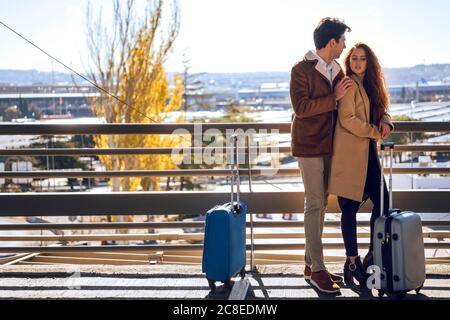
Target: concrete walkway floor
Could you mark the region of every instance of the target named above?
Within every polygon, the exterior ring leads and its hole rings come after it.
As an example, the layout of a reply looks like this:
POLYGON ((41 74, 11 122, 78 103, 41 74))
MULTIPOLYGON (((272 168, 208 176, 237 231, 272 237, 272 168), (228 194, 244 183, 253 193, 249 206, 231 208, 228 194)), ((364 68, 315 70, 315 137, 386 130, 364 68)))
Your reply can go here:
MULTIPOLYGON (((142 266, 70 265, 14 265, 12 266, 0 266, 0 299, 214 299, 228 300, 230 293, 221 283, 217 283, 216 291, 211 291, 205 278, 201 271, 201 266, 162 265, 142 266)), ((276 265, 274 266, 259 266, 257 273, 246 275, 250 285, 246 296, 246 300, 281 299, 378 299, 376 290, 370 291, 360 291, 357 287, 351 288, 343 286, 340 295, 323 294, 312 288, 302 276, 303 265, 276 265)), ((450 299, 450 265, 427 265, 427 279, 421 292, 417 294, 413 291, 407 294, 403 299, 416 299, 420 300, 435 299, 450 299)), ((341 274, 341 264, 330 264, 328 270, 341 274)), ((386 297, 382 299, 395 299, 396 297, 386 297)), ((242 282, 239 277, 233 280, 242 282)))

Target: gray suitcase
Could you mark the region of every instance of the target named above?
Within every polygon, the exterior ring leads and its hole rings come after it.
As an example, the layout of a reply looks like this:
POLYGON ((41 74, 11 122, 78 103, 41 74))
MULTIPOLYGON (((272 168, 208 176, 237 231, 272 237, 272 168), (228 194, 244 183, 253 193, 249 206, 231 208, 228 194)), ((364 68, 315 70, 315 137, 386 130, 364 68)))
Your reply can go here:
POLYGON ((384 152, 385 148, 389 148, 390 152, 390 168, 389 191, 390 196, 389 215, 383 215, 384 199, 384 185, 383 173, 381 177, 381 215, 375 222, 374 232, 373 236, 374 264, 380 268, 380 288, 378 288, 378 294, 381 298, 385 293, 390 294, 404 294, 411 290, 415 290, 417 294, 422 287, 426 277, 425 270, 425 257, 421 218, 417 213, 392 209, 392 155, 394 143, 383 143, 381 146, 381 168, 384 169, 384 152))

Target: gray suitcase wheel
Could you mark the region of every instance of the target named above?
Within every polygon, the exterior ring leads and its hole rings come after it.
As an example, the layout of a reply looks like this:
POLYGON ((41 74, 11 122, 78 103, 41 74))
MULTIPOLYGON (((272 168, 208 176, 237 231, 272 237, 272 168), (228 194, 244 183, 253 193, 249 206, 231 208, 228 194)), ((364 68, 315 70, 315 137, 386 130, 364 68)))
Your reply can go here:
POLYGON ((214 291, 216 288, 215 281, 211 280, 208 280, 208 282, 210 289, 214 291))
POLYGON ((421 286, 415 289, 416 294, 419 294, 421 290, 423 287, 424 283, 423 283, 420 285, 421 286))

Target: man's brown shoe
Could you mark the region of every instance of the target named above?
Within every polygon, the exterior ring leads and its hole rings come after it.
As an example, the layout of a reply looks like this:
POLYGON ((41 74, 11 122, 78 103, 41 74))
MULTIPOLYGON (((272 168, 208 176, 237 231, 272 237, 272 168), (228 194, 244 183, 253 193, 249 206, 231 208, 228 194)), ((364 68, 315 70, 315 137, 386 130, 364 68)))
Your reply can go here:
MULTIPOLYGON (((331 278, 333 282, 339 284, 343 282, 343 278, 340 276, 327 271, 331 278)), ((309 266, 305 265, 304 274, 304 279, 307 280, 311 280, 311 269, 309 266)))
POLYGON ((311 268, 309 266, 305 265, 304 272, 304 279, 307 280, 311 280, 311 268))
POLYGON ((311 277, 310 283, 320 291, 326 293, 336 293, 340 292, 340 287, 333 281, 332 280, 329 274, 326 270, 321 270, 323 271, 316 272, 312 272, 311 277))

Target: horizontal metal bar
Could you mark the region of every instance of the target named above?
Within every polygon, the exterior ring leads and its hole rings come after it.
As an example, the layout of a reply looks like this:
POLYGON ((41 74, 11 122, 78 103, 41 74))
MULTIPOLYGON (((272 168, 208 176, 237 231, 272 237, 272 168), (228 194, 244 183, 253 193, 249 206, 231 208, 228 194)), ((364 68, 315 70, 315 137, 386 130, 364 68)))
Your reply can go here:
POLYGON ((157 233, 159 234, 96 234, 68 235, 0 235, 0 242, 19 241, 55 241, 59 242, 70 241, 93 241, 114 240, 119 241, 142 240, 203 240, 203 233, 177 233, 175 234, 171 233, 163 234, 157 233))
POLYGON ((395 145, 393 150, 395 151, 393 152, 450 152, 450 145, 448 144, 408 144, 404 145, 395 145))
MULTIPOLYGON (((251 129, 256 130, 279 130, 279 133, 290 133, 291 123, 285 123, 169 123, 147 124, 53 124, 18 124, 4 123, 0 124, 0 135, 64 135, 87 134, 172 134, 177 130, 182 129, 190 133, 203 132, 210 129, 217 129, 221 131, 242 129, 247 130, 251 129)), ((396 121, 394 123, 396 132, 446 132, 450 131, 450 122, 433 122, 411 121, 396 121)), ((179 130, 177 134, 182 134, 179 130)))
MULTIPOLYGON (((450 166, 448 167, 427 167, 417 168, 411 167, 397 168, 393 168, 392 172, 395 174, 450 174, 450 166)), ((390 170, 389 168, 384 168, 384 173, 388 174, 390 170)))
POLYGON ((442 122, 438 121, 434 122, 418 121, 394 121, 394 125, 395 127, 394 132, 446 132, 450 131, 450 122, 442 122))
MULTIPOLYGON (((68 258, 72 257, 77 258, 75 257, 84 258, 96 258, 113 259, 136 260, 144 260, 148 261, 150 259, 160 259, 163 255, 163 251, 156 251, 151 253, 121 253, 93 252, 54 252, 50 254, 55 255, 63 255, 68 258)), ((42 254, 43 257, 48 256, 47 254, 42 254)), ((188 252, 187 250, 183 252, 188 252)))
MULTIPOLYGON (((139 260, 110 259, 96 259, 95 258, 89 259, 75 258, 62 256, 48 256, 38 255, 40 256, 26 261, 17 262, 20 264, 25 265, 45 265, 64 264, 101 264, 122 265, 126 265, 130 266, 135 265, 148 265, 149 261, 139 260)), ((173 257, 169 256, 168 258, 161 262, 162 264, 193 265, 197 265, 201 264, 201 259, 194 257, 173 257)), ((305 258, 299 258, 295 255, 292 255, 294 259, 279 259, 255 258, 256 265, 283 264, 298 264, 298 261, 301 261, 305 258)), ((325 262, 333 262, 333 263, 345 261, 345 256, 338 257, 332 256, 324 256, 325 262)), ((450 261, 443 259, 425 259, 426 264, 448 264, 450 261)), ((251 259, 247 259, 248 264, 251 259)))
MULTIPOLYGON (((157 191, 153 192, 116 192, 94 193, 59 193, 55 192, 43 193, 0 193, 0 216, 82 216, 105 215, 157 215, 178 214, 202 214, 218 204, 230 202, 230 196, 228 192, 209 191, 157 191)), ((241 192, 241 199, 247 203, 249 210, 253 213, 300 213, 304 211, 304 193, 296 191, 264 191, 251 193, 247 192, 241 192)), ((422 190, 396 190, 393 195, 393 202, 395 206, 407 211, 428 212, 449 212, 450 204, 450 190, 420 189, 422 190)), ((341 212, 335 196, 330 196, 326 212, 341 212)), ((368 200, 360 211, 365 212, 371 212, 372 204, 368 200)))
MULTIPOLYGON (((10 171, 0 172, 0 178, 8 179, 17 178, 33 178, 37 179, 50 178, 101 178, 124 177, 164 177, 187 176, 230 176, 231 174, 229 169, 178 169, 174 170, 134 170, 112 171, 26 171, 16 172, 10 171)), ((252 169, 251 174, 254 176, 268 176, 273 175, 282 176, 292 176, 301 174, 299 169, 252 169)), ((248 175, 248 169, 240 169, 240 175, 248 175)))
MULTIPOLYGON (((176 147, 172 148, 50 148, 14 149, 0 149, 0 156, 60 156, 95 155, 130 155, 153 154, 170 154, 174 153, 179 154, 184 151, 193 153, 197 153, 201 152, 202 154, 206 151, 210 152, 212 150, 221 152, 225 155, 234 149, 230 147, 191 147, 187 147, 179 148, 176 147)), ((270 153, 273 152, 291 152, 291 147, 281 147, 277 148, 268 146, 264 152, 270 153)), ((247 148, 239 147, 239 153, 247 153, 247 148)), ((262 152, 262 148, 259 148, 257 153, 262 152)))
MULTIPOLYGON (((61 256, 33 254, 38 255, 40 260, 47 260, 47 264, 53 264, 55 259, 66 259, 73 264, 73 263, 78 264, 77 258, 105 259, 102 261, 124 261, 128 260, 137 261, 145 261, 148 265, 148 259, 137 259, 132 254, 128 259, 126 255, 122 255, 125 257, 111 258, 107 256, 103 257, 97 257, 97 253, 92 253, 92 256, 83 256, 88 253, 80 253, 80 256, 74 256, 73 253, 66 252, 64 253, 54 253, 63 255, 61 256)), ((255 263, 264 265, 269 263, 276 264, 298 263, 304 259, 304 255, 290 254, 285 255, 282 257, 277 257, 277 254, 258 254, 255 251, 255 263)), ((178 262, 183 264, 186 262, 194 262, 201 263, 201 256, 180 256, 164 255, 164 265, 168 262, 178 262)), ((424 259, 427 264, 435 264, 450 263, 447 257, 443 257, 439 259, 431 258, 424 259)), ((325 262, 336 262, 345 261, 345 256, 333 256, 325 255, 324 258, 325 262)), ((37 259, 33 258, 32 260, 24 261, 25 264, 35 264, 37 259)), ((115 255, 110 253, 104 253, 107 255, 115 255)), ((156 256, 153 260, 160 260, 156 256)), ((251 260, 247 257, 247 264, 251 260)), ((40 263, 44 264, 46 263, 42 262, 40 263)))
MULTIPOLYGON (((33 264, 37 263, 44 264, 55 264, 53 263, 62 264, 73 264, 78 265, 83 264, 96 265, 125 265, 129 266, 134 265, 149 265, 151 261, 147 260, 118 259, 94 258, 71 257, 59 256, 48 256, 40 255, 29 260, 31 261, 25 261, 20 264, 26 264, 30 263, 33 264)), ((152 259, 155 263, 161 259, 152 259)))
MULTIPOLYGON (((112 246, 90 246, 86 245, 82 246, 63 246, 59 247, 39 246, 26 246, 0 247, 0 253, 40 253, 63 252, 92 252, 96 251, 101 252, 142 252, 166 251, 175 250, 179 251, 190 250, 203 250, 203 244, 193 244, 191 245, 134 245, 126 246, 122 245, 112 246)), ((280 243, 278 244, 254 244, 254 250, 304 250, 306 244, 302 243, 280 243)), ((450 242, 428 242, 424 244, 426 249, 450 249, 450 242)), ((345 244, 341 243, 323 243, 323 247, 325 250, 334 249, 343 249, 345 244)), ((362 243, 358 245, 361 248, 368 248, 369 244, 367 243, 362 243)), ((245 249, 250 250, 250 245, 247 245, 245 249)))
POLYGON ((286 123, 203 123, 168 123, 146 124, 134 124, 130 123, 124 124, 28 124, 16 124, 4 123, 0 124, 0 135, 66 135, 89 134, 183 134, 190 133, 192 134, 205 132, 210 129, 216 129, 221 131, 242 129, 243 130, 270 130, 279 130, 279 133, 289 133, 291 124, 286 123), (184 130, 185 132, 179 131, 184 130))
MULTIPOLYGON (((0 149, 0 156, 78 156, 83 155, 87 156, 102 155, 127 155, 150 154, 170 154, 174 153, 179 154, 184 151, 194 153, 200 152, 203 153, 206 151, 210 152, 212 150, 221 152, 225 155, 233 150, 233 148, 221 147, 208 148, 208 147, 185 147, 181 148, 54 148, 46 149, 42 148, 30 149, 0 149)), ((291 147, 280 147, 278 148, 267 146, 266 150, 258 149, 258 154, 264 153, 279 152, 286 153, 291 152, 291 147)), ((248 153, 246 147, 239 147, 239 153, 248 153)))
MULTIPOLYGON (((117 230, 140 229, 200 229, 204 228, 204 221, 198 222, 154 222, 142 223, 136 222, 128 223, 124 222, 112 223, 76 223, 68 224, 46 223, 33 223, 27 224, 23 223, 19 224, 0 224, 0 231, 23 230, 117 230)), ((304 221, 253 221, 254 228, 304 228, 304 221)), ((450 227, 450 220, 422 220, 423 227, 450 227)), ((340 227, 341 221, 324 221, 324 227, 340 227)), ((370 225, 368 220, 364 221, 359 220, 357 223, 358 227, 367 227, 370 225)), ((250 222, 247 222, 247 227, 250 228, 250 222)))
MULTIPOLYGON (((133 241, 144 240, 190 240, 203 241, 204 233, 159 233, 155 234, 106 234, 58 235, 0 235, 0 242, 21 241, 56 241, 60 242, 65 241, 101 241, 105 240, 126 241, 135 240, 133 241)), ((298 233, 294 232, 285 232, 279 233, 268 232, 264 233, 254 233, 254 239, 304 239, 306 235, 302 232, 298 233)), ((450 238, 450 232, 423 232, 423 238, 442 239, 450 238)), ((324 232, 321 238, 342 238, 342 232, 324 232)), ((370 238, 370 233, 368 232, 357 232, 357 238, 370 238)), ((250 233, 247 233, 245 238, 250 239, 250 233)))
POLYGON ((128 155, 151 154, 171 154, 175 148, 46 148, 48 149, 40 148, 35 148, 31 149, 26 148, 22 149, 0 149, 0 155, 5 156, 75 156, 86 155, 128 155))
MULTIPOLYGON (((180 148, 48 148, 31 148, 33 149, 26 148, 22 149, 0 149, 0 156, 78 156, 82 155, 86 156, 101 155, 122 155, 165 154, 180 153, 180 148)), ((394 148, 394 152, 450 152, 450 144, 435 145, 437 144, 415 145, 408 144, 410 145, 396 145, 394 148)), ((194 147, 192 148, 183 148, 183 150, 195 153, 202 153, 213 150, 222 152, 225 154, 233 149, 224 147, 220 148, 194 147)), ((257 149, 258 154, 265 153, 279 152, 282 153, 291 153, 291 147, 267 147, 267 150, 257 149)), ((247 148, 240 148, 240 153, 247 153, 247 148)))
MULTIPOLYGON (((261 253, 256 251, 254 255, 256 260, 260 262, 257 264, 267 264, 267 261, 272 261, 277 262, 277 264, 293 263, 297 263, 304 260, 304 255, 293 253, 282 254, 274 253, 261 253)), ((196 258, 201 263, 201 251, 196 251, 197 256, 191 254, 187 255, 173 254, 176 252, 169 252, 164 254, 164 263, 168 261, 176 261, 180 262, 195 261, 196 258)), ((425 259, 427 264, 432 263, 450 263, 450 257, 433 257, 425 259)), ((336 256, 325 254, 324 257, 325 262, 332 262, 345 261, 346 257, 344 256, 336 256)), ((247 251, 247 262, 251 261, 249 260, 250 255, 247 251)), ((61 253, 65 256, 74 254, 72 253, 61 253)), ((84 254, 90 254, 88 253, 81 253, 84 254)))
POLYGON ((87 245, 77 246, 60 246, 58 247, 42 246, 0 247, 0 253, 39 253, 62 252, 92 252, 96 251, 101 252, 143 252, 150 252, 168 250, 201 250, 204 245, 198 244, 194 244, 190 245, 132 245, 128 246, 124 245, 110 246, 112 245, 98 246, 91 246, 87 245))
MULTIPOLYGON (((97 178, 132 177, 156 177, 205 176, 207 177, 212 176, 230 176, 230 170, 226 169, 177 169, 173 170, 133 170, 111 171, 62 171, 58 170, 38 171, 6 171, 0 172, 0 179, 15 179, 22 178, 37 179, 60 178, 97 178)), ((416 167, 406 168, 393 168, 393 174, 450 174, 450 166, 448 167, 430 167, 420 168, 416 167)), ((263 169, 251 169, 251 175, 255 177, 260 176, 268 177, 275 176, 299 176, 302 172, 297 168, 289 169, 265 168, 263 169)), ((240 169, 240 175, 244 176, 249 174, 247 169, 240 169)), ((385 173, 389 173, 389 168, 384 168, 385 173)))
POLYGON ((0 224, 0 230, 4 231, 5 230, 95 230, 100 229, 107 230, 136 229, 162 229, 185 228, 200 228, 204 227, 204 222, 156 222, 140 223, 136 222, 128 223, 124 222, 110 223, 104 222, 106 223, 77 223, 67 224, 45 223, 33 223, 27 224, 23 223, 19 224, 0 224))
MULTIPOLYGON (((305 243, 281 243, 279 244, 255 244, 254 246, 255 250, 305 250, 305 243)), ((425 249, 450 249, 450 242, 429 242, 424 244, 425 249)), ((343 243, 323 243, 323 249, 328 250, 341 249, 345 248, 343 243)), ((369 243, 359 243, 357 247, 366 249, 369 247, 369 243)), ((1 246, 0 249, 1 252, 1 246)))

